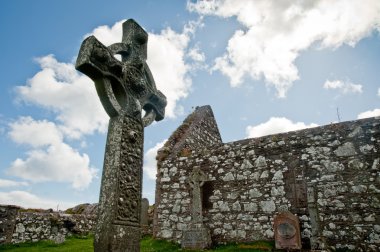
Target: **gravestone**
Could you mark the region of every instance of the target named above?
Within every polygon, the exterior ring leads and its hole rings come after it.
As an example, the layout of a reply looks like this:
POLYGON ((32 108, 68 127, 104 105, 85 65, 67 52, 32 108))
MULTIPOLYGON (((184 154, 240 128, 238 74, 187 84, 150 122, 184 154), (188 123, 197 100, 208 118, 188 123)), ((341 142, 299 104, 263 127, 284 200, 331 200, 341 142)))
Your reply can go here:
POLYGON ((276 249, 301 249, 301 242, 299 222, 298 217, 291 213, 287 211, 283 211, 278 214, 274 217, 274 227, 275 245, 276 249))
POLYGON ((149 223, 149 217, 148 213, 149 209, 149 202, 147 198, 143 198, 141 201, 141 221, 140 219, 141 227, 141 231, 143 236, 146 235, 151 234, 149 223))
POLYGON ((143 226, 147 226, 149 225, 148 218, 149 201, 147 198, 143 198, 141 201, 141 225, 143 226))
POLYGON ((142 177, 143 143, 143 128, 154 121, 158 121, 164 118, 164 112, 166 104, 166 98, 156 87, 153 77, 146 62, 147 56, 147 45, 148 35, 134 20, 130 19, 123 23, 123 33, 122 42, 113 44, 107 47, 102 44, 93 36, 86 38, 82 43, 76 64, 77 69, 91 78, 94 82, 98 95, 105 110, 110 117, 105 154, 100 194, 97 224, 95 230, 94 251, 139 251, 141 234, 140 226, 142 177), (117 60, 114 55, 121 54, 121 61, 117 60), (142 119, 142 108, 146 113, 142 119))
POLYGON ((194 167, 192 172, 189 177, 189 183, 192 189, 192 204, 191 215, 192 217, 190 226, 185 230, 183 232, 182 240, 181 244, 182 248, 189 249, 204 249, 211 246, 211 236, 209 230, 205 227, 203 222, 202 207, 201 188, 206 181, 207 177, 203 171, 198 167, 194 167))

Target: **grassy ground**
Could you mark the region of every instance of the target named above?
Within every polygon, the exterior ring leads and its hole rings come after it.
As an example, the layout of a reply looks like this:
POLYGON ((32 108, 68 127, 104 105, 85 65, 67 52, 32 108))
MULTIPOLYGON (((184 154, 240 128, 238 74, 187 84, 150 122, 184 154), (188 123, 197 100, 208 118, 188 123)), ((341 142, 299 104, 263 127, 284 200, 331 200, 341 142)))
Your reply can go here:
MULTIPOLYGON (((89 236, 87 237, 73 237, 69 238, 62 244, 54 244, 54 242, 48 241, 42 241, 34 243, 27 243, 11 245, 0 245, 0 251, 23 252, 51 251, 54 252, 93 252, 93 237, 89 236)), ((263 242, 255 242, 257 243, 243 244, 239 245, 235 244, 223 245, 217 247, 212 250, 207 250, 207 251, 230 252, 251 252, 272 251, 274 246, 273 243, 263 242)), ((178 251, 187 252, 190 250, 181 250, 180 245, 160 240, 155 240, 148 236, 143 238, 141 242, 141 252, 174 252, 178 251)), ((196 252, 193 249, 192 252, 196 252)))
POLYGON ((40 251, 65 252, 72 252, 76 251, 80 252, 93 251, 93 238, 89 236, 87 237, 73 237, 67 238, 65 242, 61 244, 56 244, 52 241, 41 241, 33 243, 26 243, 10 245, 0 245, 0 251, 23 252, 36 252, 40 251))

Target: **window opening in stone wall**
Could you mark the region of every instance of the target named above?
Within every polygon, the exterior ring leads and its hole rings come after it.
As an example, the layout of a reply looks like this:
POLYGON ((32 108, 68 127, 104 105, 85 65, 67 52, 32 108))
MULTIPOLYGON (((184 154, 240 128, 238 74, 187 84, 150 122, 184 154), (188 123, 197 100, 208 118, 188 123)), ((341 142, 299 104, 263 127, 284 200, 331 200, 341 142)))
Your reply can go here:
POLYGON ((202 187, 202 206, 203 210, 207 210, 212 208, 212 203, 210 202, 210 198, 213 193, 213 185, 211 181, 206 181, 202 187))

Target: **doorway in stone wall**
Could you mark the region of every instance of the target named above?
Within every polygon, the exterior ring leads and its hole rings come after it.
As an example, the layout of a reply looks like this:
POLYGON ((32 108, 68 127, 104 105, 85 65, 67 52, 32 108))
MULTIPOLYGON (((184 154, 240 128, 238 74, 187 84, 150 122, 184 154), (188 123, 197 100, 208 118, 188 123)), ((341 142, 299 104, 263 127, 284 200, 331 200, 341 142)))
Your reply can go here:
POLYGON ((285 197, 290 201, 291 205, 291 209, 289 209, 291 212, 300 214, 305 212, 307 207, 307 184, 301 169, 294 168, 284 172, 285 190, 285 197))

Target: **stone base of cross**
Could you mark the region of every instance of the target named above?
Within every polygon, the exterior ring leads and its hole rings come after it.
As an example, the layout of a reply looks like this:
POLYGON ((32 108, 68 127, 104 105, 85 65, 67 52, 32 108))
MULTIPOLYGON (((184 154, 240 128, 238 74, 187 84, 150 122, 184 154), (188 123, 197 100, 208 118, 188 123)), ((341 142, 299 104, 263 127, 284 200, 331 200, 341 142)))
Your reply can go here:
POLYGON ((202 250, 211 247, 212 242, 210 232, 208 228, 203 225, 205 224, 191 224, 190 227, 183 231, 182 235, 181 246, 184 249, 193 249, 202 250))

